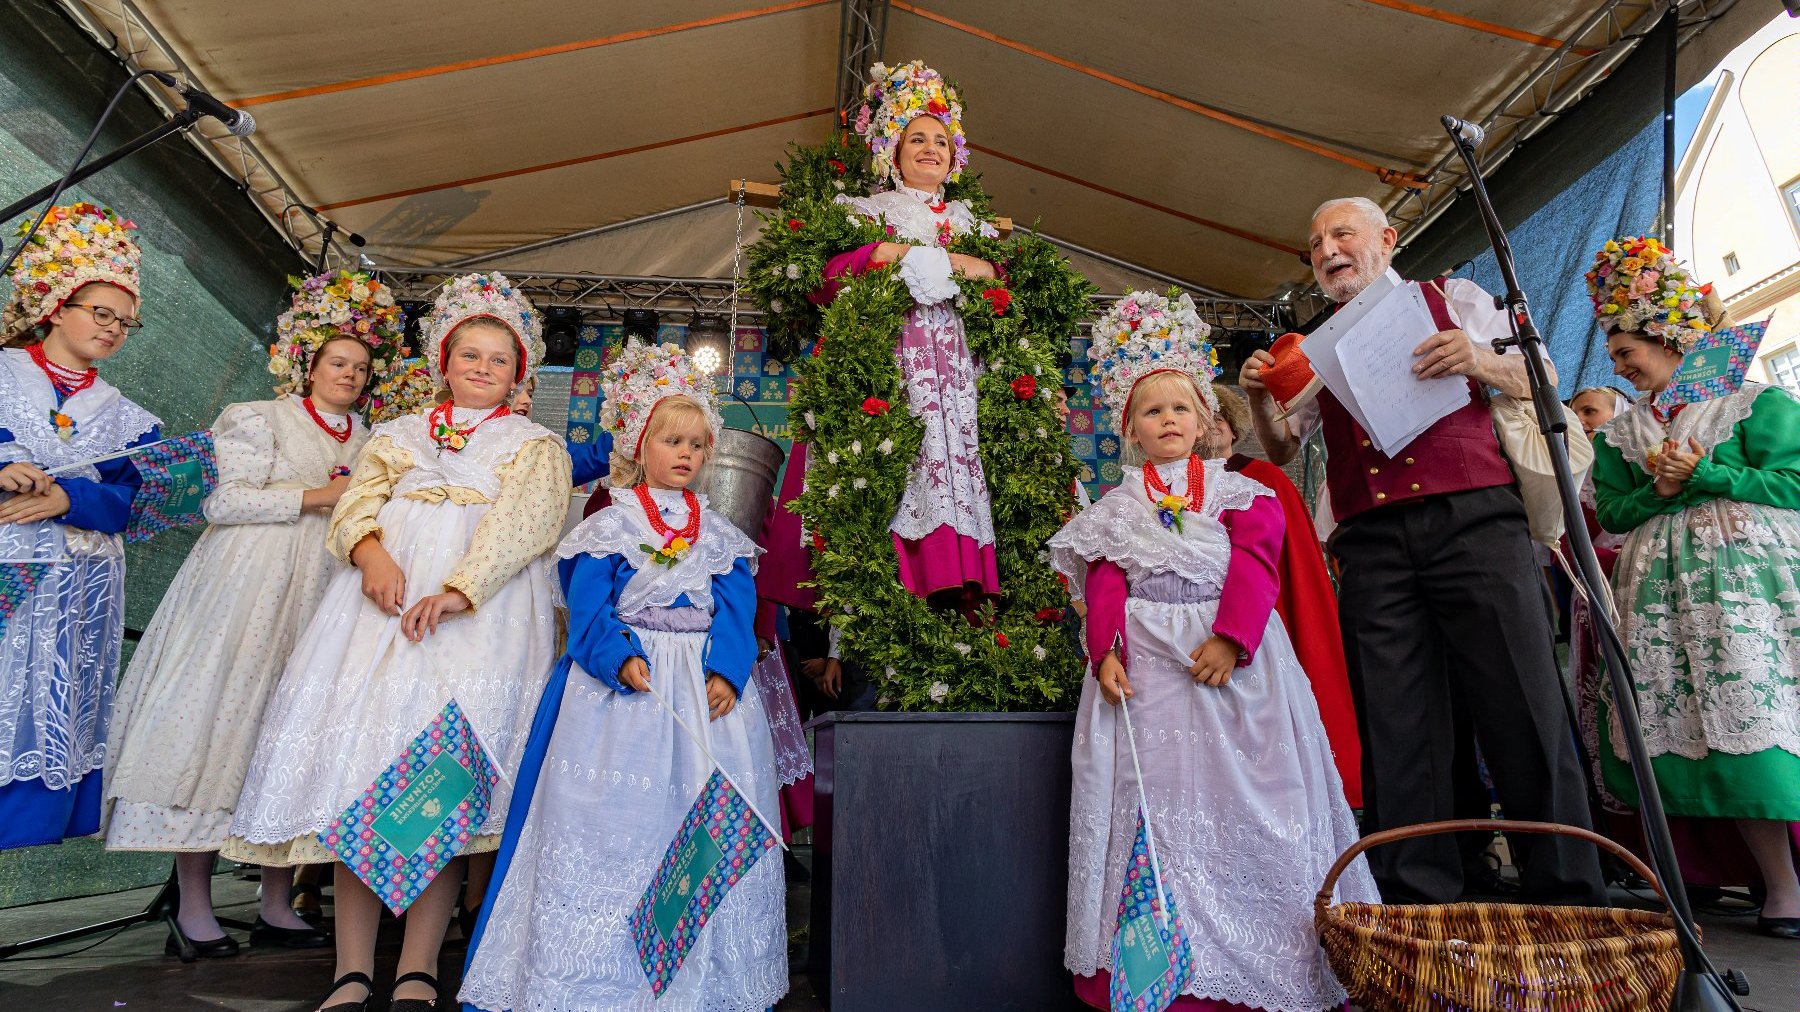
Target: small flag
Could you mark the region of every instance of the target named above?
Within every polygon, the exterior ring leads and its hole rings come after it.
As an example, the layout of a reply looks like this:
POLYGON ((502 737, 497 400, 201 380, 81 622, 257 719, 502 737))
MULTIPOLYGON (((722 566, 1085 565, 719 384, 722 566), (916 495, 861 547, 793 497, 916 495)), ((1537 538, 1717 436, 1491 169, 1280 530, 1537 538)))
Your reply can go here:
POLYGON ((1110 1005, 1112 1012, 1163 1012, 1192 980, 1190 944, 1171 898, 1165 913, 1162 902, 1166 899, 1149 846, 1146 822, 1139 808, 1135 839, 1124 877, 1111 958, 1110 1005))
POLYGON ((9 620, 22 603, 34 593, 52 563, 31 561, 0 562, 0 636, 4 636, 9 620))
POLYGON ((1654 400, 1654 406, 1665 410, 1681 405, 1719 398, 1741 389, 1747 372, 1770 322, 1766 321, 1722 329, 1703 334, 1685 354, 1667 386, 1654 400))
POLYGON ((411 905, 447 863, 459 854, 486 821, 498 776, 463 711, 453 699, 400 754, 318 837, 324 846, 347 865, 398 916, 411 905))
POLYGON ((722 903, 728 891, 746 875, 763 853, 779 845, 772 832, 716 766, 677 832, 650 883, 630 917, 630 926, 641 964, 655 996, 659 998, 668 989, 704 926, 722 903))
POLYGON ((205 524, 201 505, 217 484, 217 468, 212 432, 204 430, 160 441, 130 455, 143 481, 132 503, 131 515, 125 534, 127 542, 143 541, 176 527, 205 524))

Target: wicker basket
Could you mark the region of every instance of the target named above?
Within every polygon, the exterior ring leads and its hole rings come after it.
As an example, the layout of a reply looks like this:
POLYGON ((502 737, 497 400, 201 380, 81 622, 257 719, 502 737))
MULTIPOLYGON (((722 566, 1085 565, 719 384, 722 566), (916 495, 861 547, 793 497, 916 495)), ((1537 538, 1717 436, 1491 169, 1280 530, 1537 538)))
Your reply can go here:
POLYGON ((1653 873, 1626 849, 1592 832, 1558 824, 1499 820, 1467 820, 1431 823, 1375 833, 1359 841, 1334 862, 1315 901, 1315 926, 1334 971, 1354 1002, 1370 1012, 1464 1010, 1471 1012, 1563 1012, 1667 1008, 1682 965, 1672 918, 1668 913, 1586 907, 1477 903, 1397 905, 1331 902, 1337 879, 1353 859, 1371 847, 1407 838, 1459 831, 1502 831, 1559 834, 1587 840, 1615 854, 1667 898, 1653 873))

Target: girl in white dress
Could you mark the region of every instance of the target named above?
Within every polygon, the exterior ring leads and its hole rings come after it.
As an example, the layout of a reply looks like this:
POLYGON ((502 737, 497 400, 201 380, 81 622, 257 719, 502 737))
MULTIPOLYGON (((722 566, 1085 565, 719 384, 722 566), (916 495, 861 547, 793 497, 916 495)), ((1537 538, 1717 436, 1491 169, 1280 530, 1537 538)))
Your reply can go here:
POLYGON ((514 808, 476 932, 460 998, 480 1010, 688 1012, 763 1012, 788 990, 783 863, 766 854, 725 895, 659 999, 641 970, 629 918, 714 766, 649 690, 668 702, 703 739, 731 782, 761 814, 777 812, 779 784, 766 708, 755 687, 745 688, 756 656, 754 564, 760 548, 689 489, 722 426, 709 380, 674 345, 632 346, 608 367, 602 424, 616 435, 611 479, 621 494, 565 537, 556 554, 571 613, 568 645, 539 706, 516 790, 530 794, 529 808, 514 808))
MULTIPOLYGON (((355 412, 376 368, 385 370, 396 356, 401 322, 398 304, 370 277, 324 275, 303 283, 277 325, 278 343, 271 345, 271 368, 280 378, 276 399, 229 405, 212 427, 220 482, 203 506, 209 524, 168 588, 119 686, 114 709, 115 743, 108 756, 103 836, 109 850, 173 852, 182 895, 177 925, 201 956, 232 956, 238 947, 213 914, 210 888, 216 853, 224 844, 269 698, 296 640, 334 574, 346 568, 326 551, 326 528, 369 431, 355 412)), ((263 870, 260 913, 250 935, 253 943, 308 949, 326 944, 326 936, 299 918, 288 905, 293 869, 279 866, 263 870)), ((171 936, 166 950, 179 955, 180 940, 171 936)))
MULTIPOLYGON (((508 410, 506 400, 542 358, 541 318, 502 275, 459 277, 441 294, 420 330, 433 371, 450 395, 427 413, 404 416, 375 427, 333 515, 327 543, 333 554, 357 567, 334 576, 287 665, 271 702, 223 853, 234 859, 275 866, 336 860, 318 838, 452 699, 456 700, 501 772, 486 821, 464 853, 497 847, 530 714, 555 657, 556 592, 549 554, 562 527, 570 485, 570 462, 558 436, 508 410)), ((438 955, 462 874, 460 857, 442 870, 409 908, 392 1009, 420 1012, 435 1007, 438 955)), ((368 1004, 380 901, 351 871, 339 867, 335 882, 337 980, 323 1004, 334 1012, 356 1012, 368 1004)))
MULTIPOLYGON (((1194 973, 1172 1009, 1322 1012, 1346 1001, 1312 929, 1312 901, 1332 861, 1359 838, 1310 686, 1274 606, 1284 521, 1279 501, 1268 487, 1194 453, 1216 410, 1208 383, 1214 372, 1206 332, 1188 300, 1132 292, 1094 326, 1094 374, 1124 438, 1146 458, 1142 468, 1127 468, 1123 482, 1050 539, 1051 563, 1086 597, 1088 651, 1094 666, 1079 699, 1073 756, 1066 966, 1075 973, 1077 995, 1096 1007, 1109 1008, 1111 954, 1126 869, 1136 837, 1141 790, 1149 802, 1145 816, 1161 880, 1186 932, 1194 973), (1142 770, 1141 789, 1120 707, 1127 702, 1142 770)), ((1372 878, 1360 857, 1339 880, 1338 895, 1344 901, 1379 902, 1372 878)))

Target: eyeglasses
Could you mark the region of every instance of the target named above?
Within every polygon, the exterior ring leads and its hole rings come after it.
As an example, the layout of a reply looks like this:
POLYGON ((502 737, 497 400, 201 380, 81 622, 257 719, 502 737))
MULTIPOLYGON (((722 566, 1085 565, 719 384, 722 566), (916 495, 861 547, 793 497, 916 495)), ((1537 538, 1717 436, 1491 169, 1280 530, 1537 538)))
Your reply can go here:
POLYGON ((101 306, 81 304, 71 304, 64 307, 88 310, 92 314, 95 324, 100 327, 108 327, 117 321, 127 332, 139 330, 144 326, 142 319, 122 316, 109 308, 101 306))

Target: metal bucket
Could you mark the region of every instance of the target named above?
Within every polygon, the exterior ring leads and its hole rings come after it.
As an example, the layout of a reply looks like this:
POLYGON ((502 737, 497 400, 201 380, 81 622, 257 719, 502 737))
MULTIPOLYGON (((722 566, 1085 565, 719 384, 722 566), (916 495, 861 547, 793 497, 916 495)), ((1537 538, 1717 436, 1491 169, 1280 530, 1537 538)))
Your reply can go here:
POLYGON ((785 455, 779 444, 757 433, 735 428, 724 428, 704 470, 700 490, 708 497, 710 509, 722 514, 753 540, 760 538, 765 520, 772 506, 777 477, 785 455))

